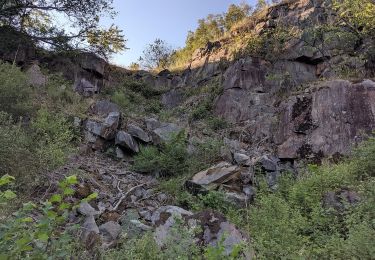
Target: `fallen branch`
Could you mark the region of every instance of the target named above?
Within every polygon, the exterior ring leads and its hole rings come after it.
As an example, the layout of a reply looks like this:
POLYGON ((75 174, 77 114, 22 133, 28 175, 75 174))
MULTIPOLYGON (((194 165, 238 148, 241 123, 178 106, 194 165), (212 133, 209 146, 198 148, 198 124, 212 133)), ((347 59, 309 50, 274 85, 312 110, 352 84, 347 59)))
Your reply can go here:
POLYGON ((134 187, 133 187, 127 192, 122 196, 116 204, 114 208, 113 207, 112 211, 116 211, 120 205, 123 201, 123 200, 127 198, 127 196, 135 190, 136 189, 144 186, 147 184, 142 184, 138 185, 134 187))

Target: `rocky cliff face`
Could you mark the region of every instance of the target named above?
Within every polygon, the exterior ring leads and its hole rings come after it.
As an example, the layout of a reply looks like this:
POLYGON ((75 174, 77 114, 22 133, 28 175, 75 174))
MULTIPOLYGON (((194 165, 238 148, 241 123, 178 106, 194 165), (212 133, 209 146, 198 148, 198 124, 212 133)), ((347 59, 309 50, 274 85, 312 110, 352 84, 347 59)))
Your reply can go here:
MULTIPOLYGON (((367 46, 353 39, 343 42, 338 38, 331 37, 331 41, 309 40, 312 36, 310 29, 314 26, 323 24, 333 19, 332 13, 326 1, 288 0, 271 7, 260 14, 251 22, 247 23, 233 32, 231 36, 214 43, 210 43, 204 48, 197 50, 193 55, 192 60, 185 71, 175 74, 164 71, 155 77, 145 76, 140 77, 151 84, 158 86, 168 86, 173 88, 163 96, 162 102, 170 109, 182 105, 184 93, 189 89, 200 88, 213 80, 219 81, 223 89, 223 93, 214 100, 213 113, 231 123, 244 129, 248 138, 244 141, 250 155, 253 151, 273 153, 282 159, 309 159, 318 163, 321 158, 349 153, 352 146, 372 132, 374 128, 374 99, 375 83, 366 77, 372 73, 367 68, 364 60, 349 54, 356 50, 360 51, 367 46), (265 34, 271 30, 290 28, 292 26, 301 32, 297 37, 291 37, 276 50, 277 56, 270 59, 245 55, 236 59, 234 53, 245 46, 238 44, 233 51, 233 40, 237 35, 244 36, 254 31, 260 35, 265 34), (341 67, 357 72, 356 76, 360 78, 356 83, 336 78, 342 78, 341 67)), ((322 38, 330 36, 323 34, 322 38)))

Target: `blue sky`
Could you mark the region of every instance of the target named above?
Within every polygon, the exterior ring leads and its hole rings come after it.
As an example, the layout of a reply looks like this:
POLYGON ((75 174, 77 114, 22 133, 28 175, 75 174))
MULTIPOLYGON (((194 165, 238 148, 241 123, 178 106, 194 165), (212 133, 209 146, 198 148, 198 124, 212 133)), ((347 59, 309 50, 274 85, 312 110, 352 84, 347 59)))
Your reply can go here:
MULTIPOLYGON (((124 32, 125 36, 128 40, 127 45, 130 49, 113 57, 112 62, 119 65, 126 66, 138 59, 147 44, 152 42, 157 38, 163 39, 175 48, 183 46, 188 31, 196 28, 198 19, 206 17, 210 13, 216 14, 225 12, 230 4, 239 4, 242 0, 114 0, 115 8, 118 14, 114 21, 110 22, 119 26, 124 32)), ((247 0, 248 4, 253 4, 255 0, 247 0)))

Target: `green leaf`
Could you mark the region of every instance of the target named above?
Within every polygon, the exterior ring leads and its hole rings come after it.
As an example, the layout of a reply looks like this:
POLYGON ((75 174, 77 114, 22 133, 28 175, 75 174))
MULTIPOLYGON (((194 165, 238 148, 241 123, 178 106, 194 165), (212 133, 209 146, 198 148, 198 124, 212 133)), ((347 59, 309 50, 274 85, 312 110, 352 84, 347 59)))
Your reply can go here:
POLYGON ((5 199, 9 200, 13 199, 17 197, 15 193, 10 190, 6 190, 3 194, 5 198, 5 199))
POLYGON ((67 203, 63 203, 59 206, 59 210, 63 210, 70 209, 71 205, 67 203))
POLYGON ((10 183, 14 181, 15 179, 14 177, 7 174, 3 176, 0 179, 0 186, 2 186, 10 183))
POLYGON ((63 200, 62 199, 61 195, 57 194, 56 194, 52 196, 49 201, 52 203, 59 203, 63 200))
POLYGON ((71 188, 65 188, 63 192, 64 195, 69 196, 74 194, 76 192, 71 188))
POLYGON ((44 233, 42 233, 38 235, 38 239, 45 242, 48 241, 49 237, 48 234, 44 233))
POLYGON ((76 184, 78 183, 77 176, 73 175, 71 176, 65 178, 67 179, 65 179, 67 183, 67 184, 72 185, 76 184))
POLYGON ((34 221, 31 217, 26 217, 22 219, 21 218, 21 222, 26 223, 30 223, 34 221))
POLYGON ((53 219, 55 219, 57 217, 57 213, 53 211, 48 211, 47 214, 48 218, 53 219))

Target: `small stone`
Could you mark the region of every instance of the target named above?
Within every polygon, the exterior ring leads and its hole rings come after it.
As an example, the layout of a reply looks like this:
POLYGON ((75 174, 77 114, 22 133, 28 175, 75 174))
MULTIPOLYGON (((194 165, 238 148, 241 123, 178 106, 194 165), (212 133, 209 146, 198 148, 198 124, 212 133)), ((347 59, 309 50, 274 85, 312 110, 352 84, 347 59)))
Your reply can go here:
POLYGON ((82 202, 79 207, 78 210, 79 213, 85 216, 90 216, 99 215, 100 213, 100 212, 94 209, 90 204, 86 202, 82 202))
POLYGON ((117 223, 113 221, 110 221, 100 226, 99 229, 100 233, 103 237, 105 242, 111 242, 117 239, 119 236, 121 232, 121 226, 117 223))
POLYGON ((247 164, 250 159, 250 157, 244 154, 240 153, 235 153, 234 155, 234 159, 237 164, 242 165, 247 165, 247 164))

